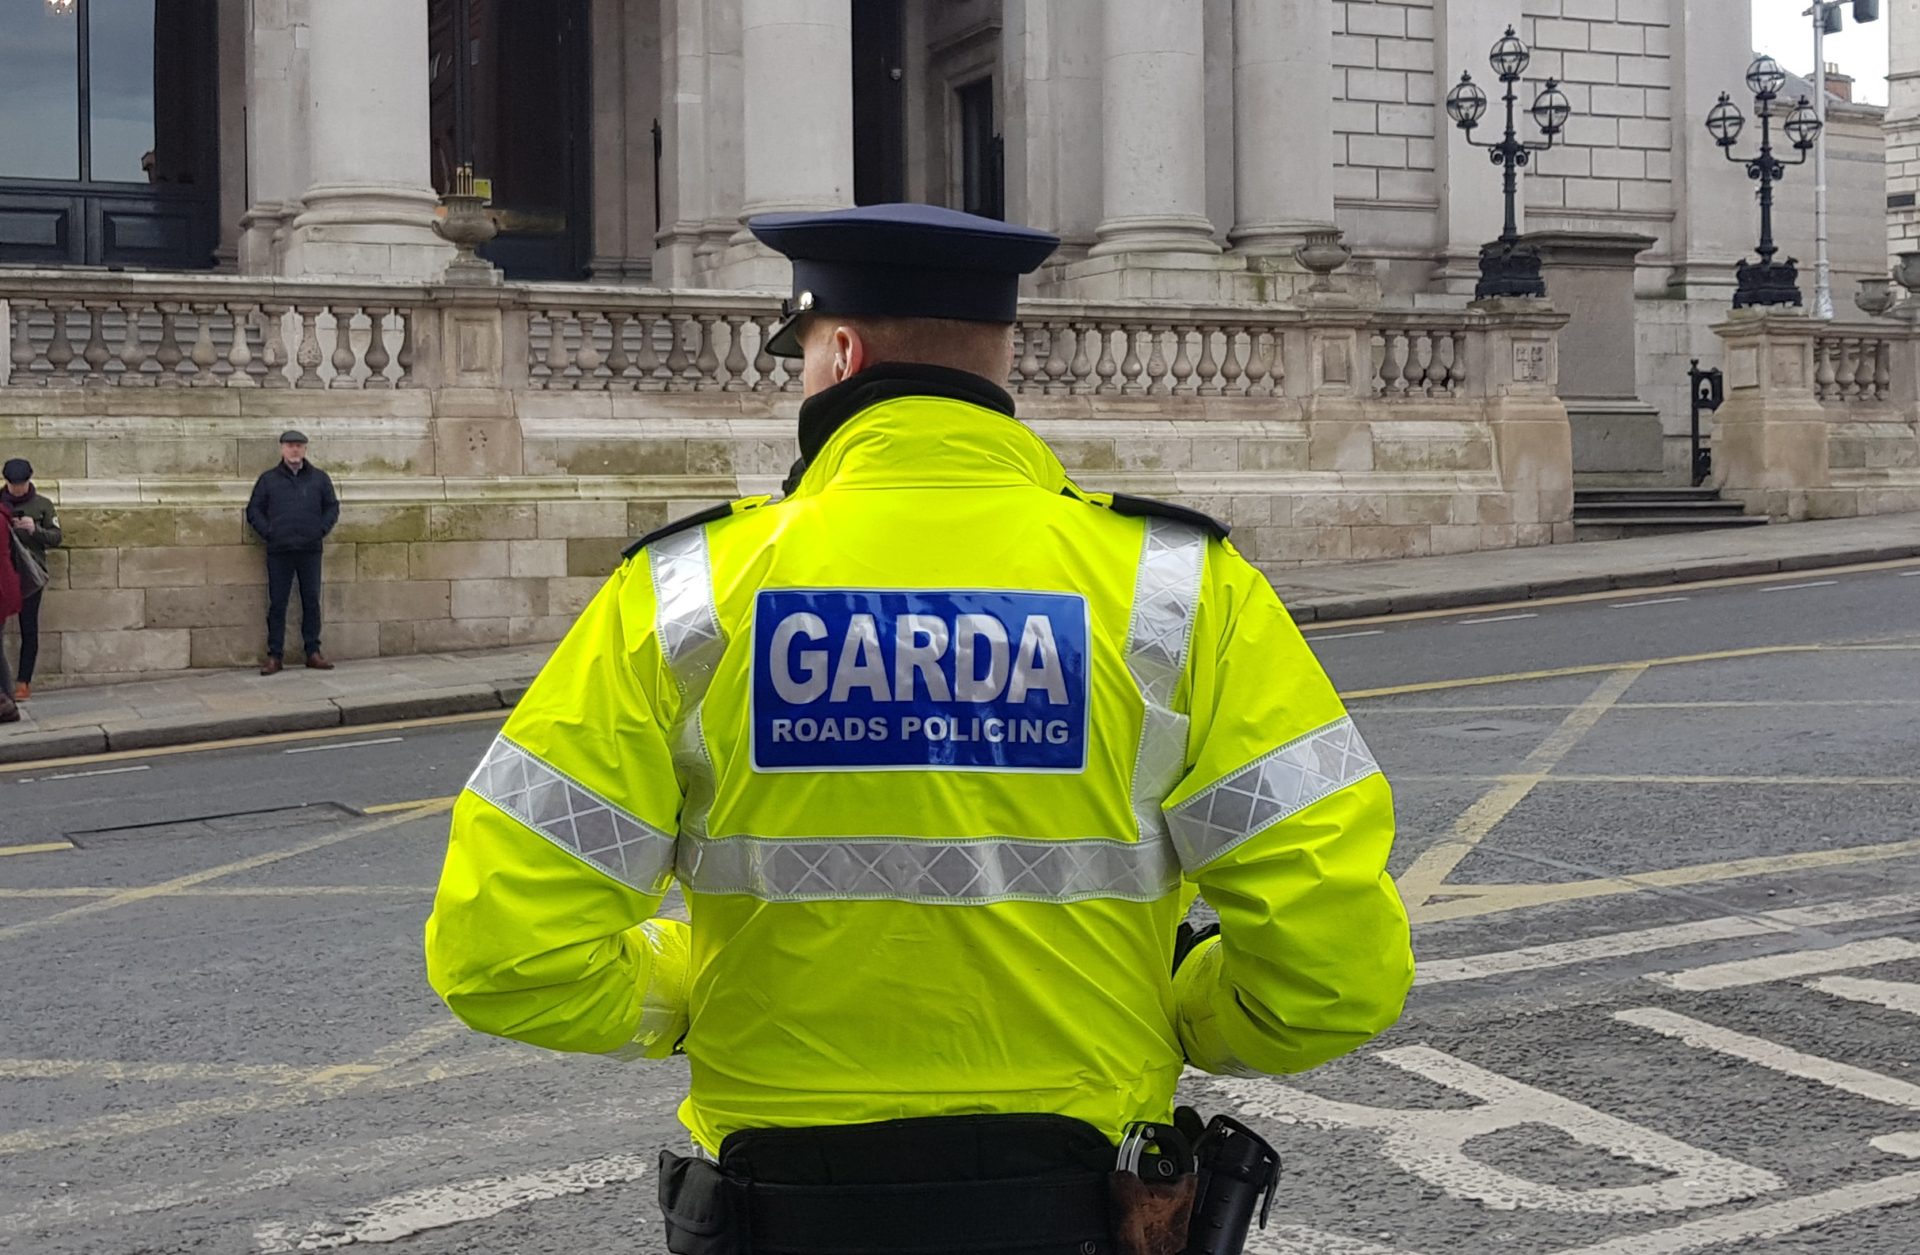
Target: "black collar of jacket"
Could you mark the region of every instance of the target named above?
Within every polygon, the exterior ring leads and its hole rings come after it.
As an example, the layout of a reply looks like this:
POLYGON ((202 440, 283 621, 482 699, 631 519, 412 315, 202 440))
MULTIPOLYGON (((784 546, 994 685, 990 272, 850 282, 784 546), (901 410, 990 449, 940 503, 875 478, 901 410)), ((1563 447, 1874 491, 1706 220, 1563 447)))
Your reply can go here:
POLYGON ((835 432, 855 415, 881 402, 904 397, 938 397, 969 403, 1015 417, 1014 398, 1003 388, 978 375, 952 368, 920 363, 883 363, 865 370, 804 400, 799 411, 799 443, 801 455, 788 475, 783 491, 790 494, 797 486, 806 469, 835 432))
POLYGON ((296 478, 307 471, 319 469, 309 460, 303 461, 299 470, 296 470, 283 460, 278 463, 276 468, 290 478, 296 478))

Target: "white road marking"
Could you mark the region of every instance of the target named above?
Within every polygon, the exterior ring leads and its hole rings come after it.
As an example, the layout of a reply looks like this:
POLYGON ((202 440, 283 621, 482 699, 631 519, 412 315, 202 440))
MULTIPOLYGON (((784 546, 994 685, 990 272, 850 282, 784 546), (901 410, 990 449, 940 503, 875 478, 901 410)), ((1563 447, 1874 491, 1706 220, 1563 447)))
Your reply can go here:
POLYGON ((1904 1132, 1873 1138, 1870 1142, 1871 1146, 1886 1153, 1912 1158, 1920 1158, 1920 1132, 1904 1132))
POLYGON ((1721 990, 1814 974, 1920 958, 1920 944, 1898 938, 1888 937, 1850 943, 1825 949, 1794 951, 1673 972, 1645 974, 1644 979, 1674 989, 1695 992, 1721 990))
POLYGON ((288 1223, 266 1223, 255 1230, 256 1248, 265 1255, 336 1248, 358 1243, 389 1243, 429 1230, 485 1218, 538 1201, 578 1194, 637 1179, 645 1173, 651 1157, 636 1155, 610 1155, 545 1171, 506 1177, 485 1177, 397 1194, 360 1208, 344 1221, 316 1221, 300 1231, 288 1223))
POLYGON ((1560 1251, 1554 1255, 1679 1255, 1712 1247, 1784 1236, 1822 1223, 1872 1209, 1903 1204, 1920 1199, 1920 1172, 1912 1172, 1694 1221, 1653 1232, 1627 1236, 1594 1245, 1560 1251))
POLYGON ((1757 591, 1766 592, 1792 591, 1837 585, 1841 581, 1835 580, 1824 580, 1764 587, 1757 591))
POLYGON ((1827 994, 1920 1016, 1920 984, 1838 976, 1831 976, 1808 982, 1809 987, 1827 994))
POLYGON ((1636 608, 1686 602, 1691 599, 1687 597, 1665 597, 1638 601, 1610 604, 1608 608, 1613 609, 1636 608))
POLYGON ((1920 1085, 1809 1054, 1767 1040, 1713 1025, 1659 1008, 1635 1008, 1614 1013, 1614 1019, 1672 1037, 1698 1049, 1713 1051, 1862 1097, 1920 1112, 1920 1085))
POLYGON ((1298 1225, 1277 1224, 1264 1231, 1256 1228, 1250 1232, 1245 1249, 1248 1255, 1414 1255, 1405 1250, 1298 1225))
POLYGON ((1317 634, 1307 636, 1309 643, 1321 641, 1346 639, 1375 636, 1384 634, 1385 629, 1374 629, 1372 630, 1347 632, 1323 635, 1317 634))
POLYGON ((22 777, 18 783, 48 782, 92 777, 143 772, 151 770, 150 765, 139 765, 61 773, 39 777, 22 777))
POLYGON ((405 737, 390 737, 337 743, 296 747, 284 750, 283 754, 289 755, 392 744, 404 741, 405 737))
POLYGON ((1455 621, 1455 625, 1462 626, 1491 624, 1530 619, 1540 617, 1535 613, 1519 613, 1515 614, 1468 619, 1455 621))
POLYGON ((1215 1084, 1249 1114, 1327 1129, 1366 1129, 1381 1137, 1381 1154, 1398 1168, 1457 1197, 1500 1210, 1524 1209, 1588 1215, 1639 1215, 1714 1206, 1782 1189, 1783 1181, 1775 1174, 1698 1148, 1560 1096, 1504 1077, 1430 1047, 1412 1046, 1379 1051, 1370 1057, 1483 1101, 1467 1107, 1405 1108, 1338 1102, 1269 1080, 1222 1079, 1215 1084), (1526 1178, 1473 1157, 1467 1148, 1476 1138, 1527 1125, 1545 1125, 1613 1156, 1661 1172, 1660 1179, 1629 1187, 1574 1188, 1526 1178))
POLYGON ((1901 572, 1900 578, 1920 578, 1920 571, 1901 572))
POLYGON ((1576 964, 1591 960, 1626 956, 1698 943, 1769 934, 1785 934, 1802 927, 1857 921, 1920 911, 1920 893, 1845 900, 1738 916, 1727 916, 1449 959, 1421 961, 1416 976, 1416 985, 1445 983, 1576 964))

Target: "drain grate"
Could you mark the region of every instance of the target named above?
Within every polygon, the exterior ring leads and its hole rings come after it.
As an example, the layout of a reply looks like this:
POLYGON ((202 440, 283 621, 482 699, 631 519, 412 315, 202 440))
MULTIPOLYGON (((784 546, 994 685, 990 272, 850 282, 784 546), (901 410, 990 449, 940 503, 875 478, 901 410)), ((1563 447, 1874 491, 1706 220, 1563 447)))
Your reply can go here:
POLYGON ((94 848, 123 842, 213 837, 229 837, 300 830, 333 824, 357 818, 359 813, 338 803, 322 802, 295 806, 222 813, 165 820, 132 825, 73 831, 66 834, 68 840, 81 849, 94 848))

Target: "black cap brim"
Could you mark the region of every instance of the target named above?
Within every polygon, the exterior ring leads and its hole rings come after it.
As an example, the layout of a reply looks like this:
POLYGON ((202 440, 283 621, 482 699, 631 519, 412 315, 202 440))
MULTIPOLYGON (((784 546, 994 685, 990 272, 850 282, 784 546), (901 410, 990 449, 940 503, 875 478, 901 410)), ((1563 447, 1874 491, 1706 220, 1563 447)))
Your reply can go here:
POLYGON ((786 359, 797 359, 805 354, 799 338, 799 326, 808 311, 796 311, 786 316, 771 332, 765 344, 765 350, 770 356, 786 359))

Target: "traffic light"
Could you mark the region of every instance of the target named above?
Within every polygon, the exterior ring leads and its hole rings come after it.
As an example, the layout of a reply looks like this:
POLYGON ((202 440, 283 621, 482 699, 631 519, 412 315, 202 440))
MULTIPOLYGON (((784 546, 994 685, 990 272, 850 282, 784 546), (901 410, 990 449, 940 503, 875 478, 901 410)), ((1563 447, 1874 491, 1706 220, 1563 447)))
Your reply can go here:
MULTIPOLYGON (((1836 35, 1842 32, 1844 21, 1839 3, 1835 2, 1819 5, 1818 20, 1825 34, 1836 35)), ((1858 5, 1863 0, 1855 0, 1856 10, 1858 5)), ((1870 4, 1874 0, 1865 0, 1870 4)))
POLYGON ((1872 22, 1878 19, 1880 8, 1879 0, 1852 0, 1853 17, 1856 24, 1872 22))

